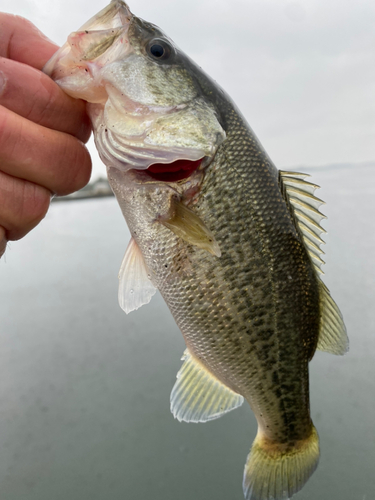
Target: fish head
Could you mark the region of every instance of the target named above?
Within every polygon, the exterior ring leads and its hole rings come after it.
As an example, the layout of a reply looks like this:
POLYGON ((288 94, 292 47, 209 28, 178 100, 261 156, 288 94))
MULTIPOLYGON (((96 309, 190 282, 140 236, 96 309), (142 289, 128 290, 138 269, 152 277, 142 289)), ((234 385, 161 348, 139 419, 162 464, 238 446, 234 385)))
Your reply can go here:
POLYGON ((174 170, 180 166, 189 172, 184 162, 191 162, 195 169, 209 163, 225 136, 216 107, 203 90, 199 78, 200 70, 158 27, 135 16, 123 1, 113 0, 109 5, 86 23, 77 31, 71 34, 66 42, 45 66, 44 71, 60 85, 65 92, 74 97, 89 101, 88 109, 93 125, 96 143, 100 156, 107 167, 114 167, 122 171, 131 169, 142 170, 148 169, 169 171, 167 165, 174 164, 174 170))

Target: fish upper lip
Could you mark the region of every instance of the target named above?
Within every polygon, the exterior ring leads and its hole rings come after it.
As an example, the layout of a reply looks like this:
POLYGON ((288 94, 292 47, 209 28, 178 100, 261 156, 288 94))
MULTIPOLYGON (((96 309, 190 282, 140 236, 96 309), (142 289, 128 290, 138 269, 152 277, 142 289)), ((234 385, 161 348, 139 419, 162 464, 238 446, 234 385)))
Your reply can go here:
POLYGON ((88 20, 78 31, 106 30, 112 28, 117 28, 129 25, 130 22, 133 16, 127 4, 121 0, 112 0, 110 4, 103 9, 97 14, 88 20))
MULTIPOLYGON (((134 17, 126 3, 121 0, 113 0, 110 4, 97 14, 91 18, 77 30, 70 35, 71 41, 67 41, 52 57, 43 68, 43 72, 53 79, 58 75, 60 61, 67 57, 69 59, 74 58, 79 60, 79 56, 74 54, 74 38, 78 38, 83 35, 93 35, 97 33, 114 30, 118 31, 122 29, 122 35, 126 36, 130 23, 134 17)), ((90 63, 88 58, 85 62, 83 58, 84 63, 90 63)))

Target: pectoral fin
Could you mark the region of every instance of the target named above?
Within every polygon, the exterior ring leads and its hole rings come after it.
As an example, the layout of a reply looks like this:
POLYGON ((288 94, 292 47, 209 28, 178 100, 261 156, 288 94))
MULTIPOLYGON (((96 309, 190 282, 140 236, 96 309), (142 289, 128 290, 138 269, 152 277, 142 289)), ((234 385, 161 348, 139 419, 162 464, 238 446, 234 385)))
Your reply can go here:
POLYGON ((179 421, 192 422, 204 422, 215 419, 228 412, 238 407, 243 403, 244 399, 241 395, 233 391, 226 386, 213 375, 195 358, 190 353, 188 349, 184 353, 183 358, 184 362, 180 370, 177 375, 177 380, 173 388, 171 395, 171 412, 179 421))
POLYGON ((180 202, 176 200, 172 200, 172 211, 173 215, 170 219, 159 221, 165 226, 181 238, 191 244, 206 250, 213 255, 220 257, 221 253, 219 246, 212 232, 207 228, 202 220, 192 211, 180 202))
POLYGON ((143 305, 149 303, 156 290, 149 278, 143 257, 135 240, 131 238, 123 259, 119 273, 119 288, 118 295, 120 307, 128 314, 132 311, 137 309, 143 305))

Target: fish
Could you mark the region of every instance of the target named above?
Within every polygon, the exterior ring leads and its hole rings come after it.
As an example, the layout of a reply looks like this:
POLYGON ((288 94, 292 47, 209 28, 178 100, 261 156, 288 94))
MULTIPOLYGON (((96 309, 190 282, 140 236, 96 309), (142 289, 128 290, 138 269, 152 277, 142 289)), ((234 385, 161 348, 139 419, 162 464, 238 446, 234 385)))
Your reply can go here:
POLYGON ((243 487, 245 500, 286 500, 299 491, 316 469, 319 458, 319 438, 310 416, 308 365, 317 349, 339 355, 348 352, 348 339, 342 315, 322 280, 322 201, 314 195, 317 185, 309 181, 307 174, 278 170, 231 98, 158 27, 134 15, 124 1, 114 0, 73 34, 46 65, 44 71, 70 96, 86 100, 99 155, 107 168, 108 178, 131 233, 131 239, 119 271, 119 303, 127 314, 147 303, 159 289, 185 339, 186 348, 171 396, 171 411, 176 420, 188 422, 206 422, 217 418, 240 406, 246 400, 257 418, 258 430, 245 464, 243 487))

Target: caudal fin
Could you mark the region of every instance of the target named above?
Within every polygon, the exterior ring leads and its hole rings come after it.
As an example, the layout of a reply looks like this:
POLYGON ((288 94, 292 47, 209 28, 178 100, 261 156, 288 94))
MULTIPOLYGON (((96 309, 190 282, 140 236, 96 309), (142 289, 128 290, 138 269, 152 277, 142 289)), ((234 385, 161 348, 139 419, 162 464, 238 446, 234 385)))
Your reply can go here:
POLYGON ((313 425, 310 438, 298 441, 292 446, 272 442, 259 432, 253 444, 245 466, 243 485, 244 493, 246 500, 286 500, 301 489, 317 467, 319 456, 319 437, 313 425))

